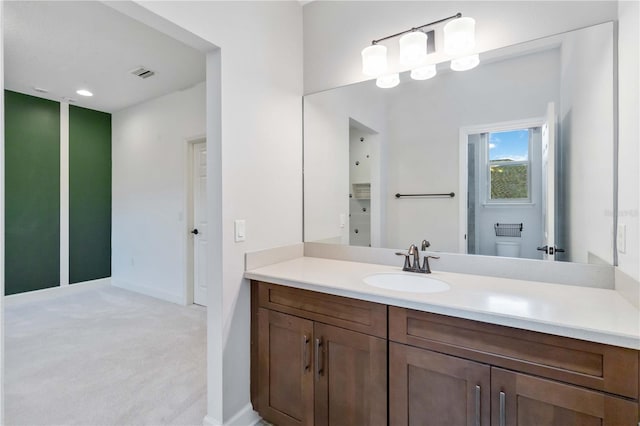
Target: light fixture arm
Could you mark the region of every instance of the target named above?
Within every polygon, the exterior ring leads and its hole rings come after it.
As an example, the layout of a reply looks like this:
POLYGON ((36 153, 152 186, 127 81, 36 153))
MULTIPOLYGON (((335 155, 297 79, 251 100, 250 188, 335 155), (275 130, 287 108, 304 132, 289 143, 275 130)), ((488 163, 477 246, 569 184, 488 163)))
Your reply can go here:
POLYGON ((380 42, 406 34, 412 32, 434 25, 453 19, 456 19, 462 17, 462 13, 458 12, 457 14, 435 21, 416 27, 391 35, 378 39, 372 41, 371 45, 375 45, 380 42))

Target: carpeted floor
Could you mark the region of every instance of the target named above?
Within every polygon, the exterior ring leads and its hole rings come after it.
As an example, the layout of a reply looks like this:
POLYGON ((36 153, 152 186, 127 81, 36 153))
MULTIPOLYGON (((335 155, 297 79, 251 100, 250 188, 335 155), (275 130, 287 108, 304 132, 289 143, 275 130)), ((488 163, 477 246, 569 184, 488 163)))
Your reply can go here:
POLYGON ((5 307, 5 422, 7 426, 30 425, 84 425, 88 426, 111 425, 201 425, 206 412, 206 309, 195 305, 184 307, 113 287, 105 287, 47 300, 5 307))

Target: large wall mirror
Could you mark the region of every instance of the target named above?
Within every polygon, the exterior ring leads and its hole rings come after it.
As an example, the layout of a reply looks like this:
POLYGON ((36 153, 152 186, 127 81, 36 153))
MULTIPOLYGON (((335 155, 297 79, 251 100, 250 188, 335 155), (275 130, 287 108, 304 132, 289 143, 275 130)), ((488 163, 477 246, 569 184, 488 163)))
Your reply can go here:
POLYGON ((437 251, 593 263, 613 263, 614 173, 614 71, 614 25, 610 22, 480 54, 480 66, 465 72, 450 71, 447 63, 439 64, 437 76, 425 81, 410 80, 408 73, 401 74, 401 84, 392 89, 379 89, 372 80, 309 95, 304 97, 304 241, 404 249, 426 238, 431 244, 430 250, 437 251))

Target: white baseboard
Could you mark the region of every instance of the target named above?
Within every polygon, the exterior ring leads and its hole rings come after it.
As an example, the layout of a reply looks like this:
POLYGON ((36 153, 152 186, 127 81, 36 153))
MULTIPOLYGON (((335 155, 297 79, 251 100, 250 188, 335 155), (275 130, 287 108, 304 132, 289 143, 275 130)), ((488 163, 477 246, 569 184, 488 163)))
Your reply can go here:
POLYGON ((142 294, 173 303, 184 305, 185 303, 181 295, 177 295, 160 290, 146 285, 134 284, 130 282, 125 281, 114 278, 112 278, 111 284, 112 286, 142 294))
POLYGON ((10 295, 4 297, 5 306, 9 306, 17 304, 40 301, 55 298, 85 291, 98 288, 106 287, 111 284, 111 278, 102 278, 104 279, 99 279, 60 286, 10 295))
POLYGON ((258 413, 253 410, 251 403, 249 403, 244 407, 229 420, 226 422, 222 423, 218 421, 207 415, 203 421, 203 426, 254 426, 260 422, 261 418, 258 413))

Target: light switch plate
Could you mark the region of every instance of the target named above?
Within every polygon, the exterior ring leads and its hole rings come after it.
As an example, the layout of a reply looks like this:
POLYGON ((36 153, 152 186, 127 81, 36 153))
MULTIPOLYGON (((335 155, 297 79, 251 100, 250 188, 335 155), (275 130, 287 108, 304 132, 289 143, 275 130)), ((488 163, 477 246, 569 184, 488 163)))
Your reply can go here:
POLYGON ((623 253, 623 255, 626 251, 626 224, 618 224, 617 229, 617 249, 619 253, 623 253))
POLYGON ((246 240, 246 224, 245 220, 235 220, 234 223, 234 228, 235 242, 242 242, 246 240))

